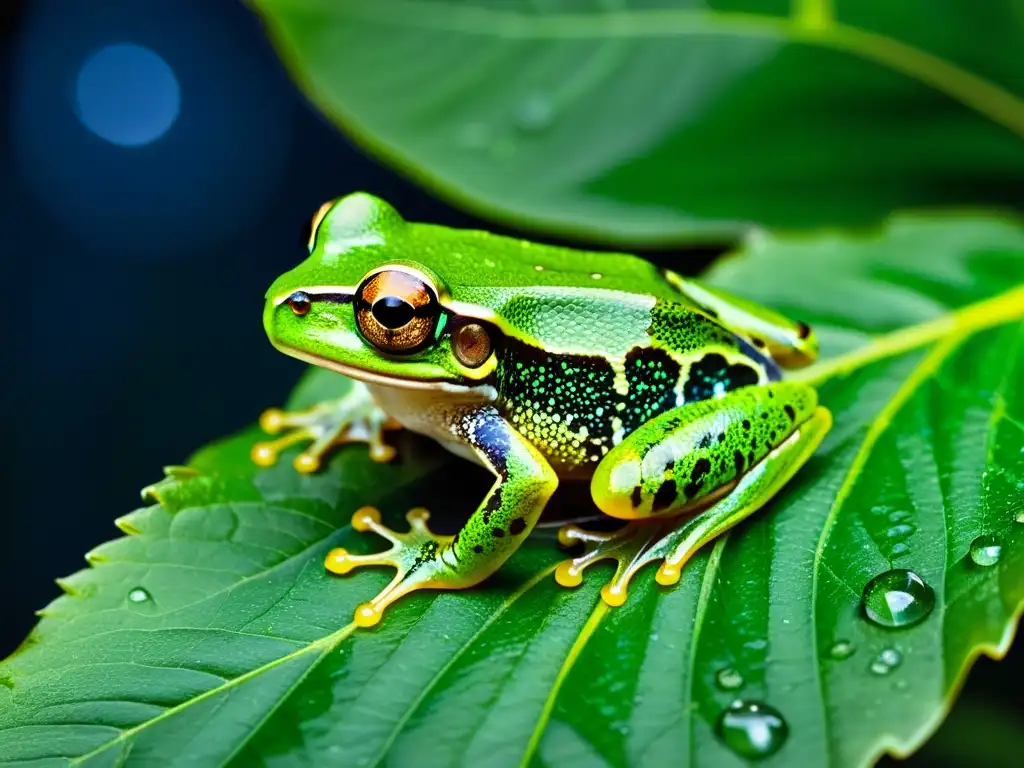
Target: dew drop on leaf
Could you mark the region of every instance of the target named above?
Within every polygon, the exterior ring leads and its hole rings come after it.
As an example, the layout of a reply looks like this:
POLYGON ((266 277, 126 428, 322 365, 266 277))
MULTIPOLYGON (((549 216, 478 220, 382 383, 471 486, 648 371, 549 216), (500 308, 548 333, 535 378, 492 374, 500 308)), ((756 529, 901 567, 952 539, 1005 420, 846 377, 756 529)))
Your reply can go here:
POLYGON ((991 535, 982 535, 973 540, 970 546, 970 556, 974 563, 980 566, 990 566, 995 565, 999 561, 1001 554, 1001 545, 996 537, 991 535))
POLYGON ((870 665, 870 670, 874 675, 883 676, 887 675, 898 667, 902 661, 902 656, 898 650, 890 648, 882 651, 870 665))
POLYGON ((547 128, 553 123, 555 114, 554 106, 550 100, 541 94, 534 94, 523 101, 516 113, 515 120, 517 125, 521 130, 529 132, 538 132, 547 128))
POLYGON ((748 759, 764 758, 774 754, 782 747, 788 737, 789 727, 779 712, 766 704, 754 701, 736 700, 718 718, 716 729, 719 737, 735 754, 748 759))
POLYGON ((726 691, 735 690, 743 686, 744 680, 741 674, 732 668, 722 668, 716 675, 716 682, 719 688, 726 691))
POLYGON ((485 123, 479 122, 472 122, 464 125, 460 128, 457 134, 457 142, 462 146, 468 149, 483 149, 487 147, 492 139, 492 133, 490 128, 485 123))
POLYGON ((880 626, 892 628, 905 627, 918 623, 928 616, 934 607, 935 599, 933 589, 916 574, 906 569, 895 569, 883 573, 873 578, 865 587, 862 600, 863 610, 868 619, 880 626))
POLYGON ((833 644, 830 650, 830 657, 836 660, 845 660, 854 654, 856 649, 854 645, 850 641, 844 640, 839 640, 833 644))
POLYGON ((151 594, 145 589, 141 587, 136 587, 128 592, 128 600, 133 603, 139 604, 148 602, 152 600, 151 594))

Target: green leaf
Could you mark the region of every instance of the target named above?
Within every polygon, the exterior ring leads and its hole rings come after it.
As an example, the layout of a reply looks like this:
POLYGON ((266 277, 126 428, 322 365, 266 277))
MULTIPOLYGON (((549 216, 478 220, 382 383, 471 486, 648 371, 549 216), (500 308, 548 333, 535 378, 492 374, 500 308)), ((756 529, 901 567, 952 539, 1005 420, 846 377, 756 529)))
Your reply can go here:
POLYGON ((478 214, 550 232, 630 245, 731 238, 752 222, 784 228, 870 223, 899 208, 987 202, 1012 205, 1024 178, 1024 57, 1019 55, 1024 15, 1014 0, 895 3, 888 0, 722 0, 668 4, 663 2, 519 3, 502 0, 250 0, 293 78, 315 105, 357 142, 429 188, 478 214))
MULTIPOLYGON (((592 572, 577 591, 558 588, 550 573, 560 558, 550 528, 537 532, 500 572, 476 589, 455 593, 416 593, 395 606, 376 630, 357 630, 349 623, 354 608, 388 581, 384 570, 337 578, 326 575, 321 560, 336 545, 367 552, 380 546, 346 525, 355 508, 375 503, 394 524, 408 507, 429 502, 442 528, 455 526, 490 484, 488 475, 419 438, 403 437, 401 465, 374 465, 361 447, 347 447, 316 477, 299 476, 287 463, 259 471, 245 460, 255 429, 211 446, 149 492, 158 502, 119 521, 127 535, 90 552, 91 567, 60 582, 67 593, 48 606, 24 647, 0 665, 0 763, 49 758, 52 765, 259 765, 271 763, 345 765, 733 765, 742 762, 715 737, 715 720, 735 697, 764 702, 780 712, 790 727, 788 740, 769 765, 863 766, 883 750, 908 753, 937 726, 973 657, 1005 652, 1024 598, 1024 227, 989 217, 938 220, 903 216, 876 233, 854 237, 825 233, 799 239, 757 237, 711 272, 710 279, 817 325, 826 359, 803 375, 820 383, 822 400, 835 414, 835 426, 818 453, 769 507, 693 558, 677 588, 659 588, 650 569, 639 574, 625 607, 608 609, 597 594, 610 569, 592 572), (861 591, 871 578, 891 568, 910 568, 933 588, 937 606, 920 624, 895 630, 875 626, 860 614, 861 591), (996 565, 977 566, 968 554, 974 538, 994 535, 1003 549, 996 565), (881 676, 869 670, 882 651, 897 650, 903 663, 881 676), (835 659, 831 650, 839 640, 852 644, 853 655, 835 659)), ((345 385, 334 375, 315 371, 295 396, 306 403, 345 385)), ((587 502, 566 489, 550 511, 578 515, 587 502)))

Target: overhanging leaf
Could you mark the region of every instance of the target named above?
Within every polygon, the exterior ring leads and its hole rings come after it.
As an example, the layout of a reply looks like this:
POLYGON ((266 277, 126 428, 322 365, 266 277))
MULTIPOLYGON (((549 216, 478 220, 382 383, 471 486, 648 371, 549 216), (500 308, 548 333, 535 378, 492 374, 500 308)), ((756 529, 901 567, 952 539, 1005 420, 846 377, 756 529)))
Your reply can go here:
POLYGON ((626 245, 731 238, 752 222, 786 228, 868 222, 907 206, 1016 201, 1024 172, 1024 57, 1019 56, 1024 18, 1012 0, 973 0, 895 5, 887 0, 750 0, 518 3, 501 0, 251 0, 293 77, 316 106, 363 146, 437 192, 482 215, 564 234, 581 234, 626 245))
MULTIPOLYGON (((1024 228, 988 217, 940 220, 906 217, 867 237, 819 234, 805 239, 757 239, 713 270, 710 279, 817 325, 827 359, 809 372, 835 416, 835 428, 817 455, 769 507, 693 559, 676 588, 665 590, 642 572, 625 607, 610 610, 599 599, 600 571, 573 592, 556 587, 550 571, 558 559, 549 530, 537 532, 498 574, 471 592, 413 595, 394 607, 378 630, 357 632, 349 622, 354 607, 386 582, 387 573, 370 571, 339 580, 325 574, 321 560, 330 547, 372 548, 345 524, 357 506, 377 503, 394 522, 407 507, 426 502, 452 524, 482 495, 489 478, 425 441, 406 439, 402 466, 375 466, 359 446, 340 451, 322 475, 301 478, 286 464, 259 472, 245 460, 254 430, 207 448, 152 491, 159 501, 119 522, 128 535, 90 553, 91 567, 72 576, 22 649, 0 665, 0 763, 49 758, 53 764, 91 765, 311 763, 353 765, 730 765, 740 761, 713 732, 716 719, 734 698, 766 702, 784 716, 791 734, 771 764, 859 766, 886 749, 907 753, 938 724, 973 656, 1005 652, 1024 598, 1024 228), (862 618, 859 596, 867 581, 890 568, 910 568, 932 586, 937 606, 922 623, 886 630, 862 618), (972 540, 990 534, 1002 548, 997 563, 979 566, 969 555, 972 540), (872 673, 895 650, 903 662, 872 673)), ((300 401, 319 398, 343 380, 318 371, 295 394, 300 401)), ((580 510, 563 497, 554 510, 580 510)))

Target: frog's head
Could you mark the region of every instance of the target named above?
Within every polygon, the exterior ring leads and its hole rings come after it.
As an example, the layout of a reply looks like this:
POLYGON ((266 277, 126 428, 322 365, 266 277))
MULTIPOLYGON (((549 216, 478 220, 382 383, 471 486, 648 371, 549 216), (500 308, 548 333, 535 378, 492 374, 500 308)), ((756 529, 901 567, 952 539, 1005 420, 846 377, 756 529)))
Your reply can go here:
POLYGON ((263 325, 273 345, 286 354, 364 381, 412 388, 456 391, 473 388, 486 392, 486 380, 496 366, 492 337, 485 321, 459 312, 442 280, 424 264, 403 257, 438 248, 436 240, 427 246, 422 237, 409 237, 410 226, 386 202, 361 192, 324 204, 313 219, 307 260, 277 279, 267 293, 263 325))

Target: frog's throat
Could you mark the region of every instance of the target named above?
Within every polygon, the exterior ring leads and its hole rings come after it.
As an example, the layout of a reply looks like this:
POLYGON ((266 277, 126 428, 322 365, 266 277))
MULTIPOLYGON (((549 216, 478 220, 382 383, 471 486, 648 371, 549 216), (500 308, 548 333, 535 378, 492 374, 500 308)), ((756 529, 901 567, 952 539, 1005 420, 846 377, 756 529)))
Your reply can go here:
POLYGON ((494 402, 497 398, 497 392, 491 384, 462 385, 439 379, 404 378, 396 375, 383 375, 341 363, 279 343, 274 343, 275 347, 285 354, 313 365, 325 368, 353 379, 367 383, 407 389, 424 390, 454 394, 467 395, 471 394, 485 402, 494 402))

